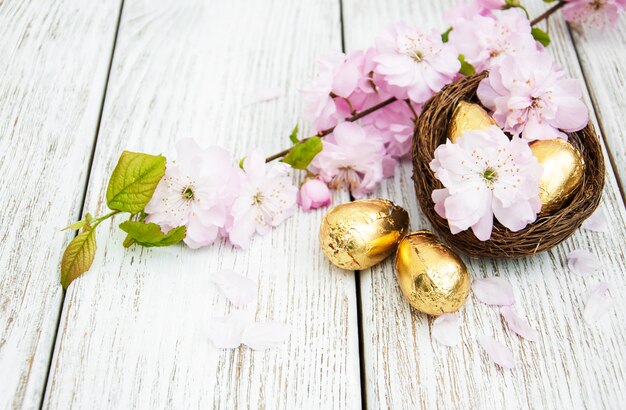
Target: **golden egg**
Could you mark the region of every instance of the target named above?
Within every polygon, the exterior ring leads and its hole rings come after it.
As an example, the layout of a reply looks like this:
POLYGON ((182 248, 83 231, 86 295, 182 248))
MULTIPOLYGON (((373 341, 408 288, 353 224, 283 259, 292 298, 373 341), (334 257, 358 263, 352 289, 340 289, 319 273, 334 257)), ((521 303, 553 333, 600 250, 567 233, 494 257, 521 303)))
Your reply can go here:
POLYGON ((408 231, 409 219, 407 212, 390 201, 383 199, 369 199, 355 201, 338 205, 327 212, 322 221, 320 228, 320 240, 321 248, 332 263, 341 268, 351 270, 359 270, 366 269, 380 262, 394 252, 402 236, 408 231))
POLYGON ((464 131, 471 130, 483 130, 488 128, 492 125, 496 124, 494 120, 480 105, 464 101, 460 101, 455 108, 450 125, 448 138, 454 143, 460 138, 464 131))
POLYGON ((457 311, 465 302, 469 294, 470 288, 470 275, 463 261, 449 248, 442 243, 430 231, 420 230, 409 234, 403 238, 398 247, 396 255, 396 276, 402 292, 412 307, 421 312, 436 316, 457 311))
POLYGON ((539 181, 542 207, 539 215, 543 216, 551 214, 561 209, 581 187, 584 179, 585 164, 580 152, 568 142, 561 139, 539 140, 530 144, 531 150, 544 169, 539 181))

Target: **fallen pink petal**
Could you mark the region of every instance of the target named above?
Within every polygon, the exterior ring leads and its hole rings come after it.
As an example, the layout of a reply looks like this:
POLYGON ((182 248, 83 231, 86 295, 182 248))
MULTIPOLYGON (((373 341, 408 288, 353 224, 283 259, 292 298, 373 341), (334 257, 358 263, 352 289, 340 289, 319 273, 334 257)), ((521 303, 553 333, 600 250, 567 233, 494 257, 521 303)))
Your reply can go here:
POLYGON ((217 348, 235 348, 240 347, 244 331, 248 325, 252 323, 252 315, 244 311, 233 311, 230 315, 222 317, 214 317, 209 320, 208 325, 208 336, 212 343, 217 348))
POLYGON ((501 315, 505 320, 510 330, 527 340, 532 341, 536 341, 538 337, 538 334, 536 330, 529 326, 527 322, 519 316, 515 309, 511 306, 503 306, 500 310, 501 315))
POLYGON ((234 305, 239 307, 247 304, 256 299, 258 283, 254 281, 234 272, 231 270, 224 270, 211 275, 211 279, 218 287, 224 296, 234 305))
POLYGON ((586 323, 590 325, 594 325, 603 319, 609 312, 613 302, 609 290, 609 284, 602 282, 594 287, 590 294, 584 309, 583 316, 586 323))
POLYGON ((276 99, 282 96, 283 93, 281 89, 273 87, 264 87, 256 90, 252 93, 246 96, 244 106, 248 106, 256 103, 268 101, 276 99))
POLYGON ((458 345, 460 342, 460 315, 457 313, 445 313, 433 320, 432 333, 433 338, 443 345, 452 347, 458 345))
POLYGON ((265 350, 276 346, 284 342, 290 336, 290 327, 284 323, 274 322, 256 322, 247 326, 243 333, 241 342, 254 350, 265 350))
POLYGON ((477 338, 478 342, 485 351, 491 360, 505 369, 511 369, 516 366, 513 354, 510 349, 503 344, 486 335, 479 335, 477 338))
POLYGON ((590 275, 600 269, 600 262, 596 256, 590 252, 586 250, 578 249, 580 250, 575 250, 569 253, 567 257, 567 263, 570 270, 579 275, 584 276, 590 275))
POLYGON ((490 277, 492 278, 478 279, 474 279, 471 286, 474 295, 482 302, 489 305, 506 306, 512 305, 516 302, 511 284, 505 279, 498 277, 490 277))
POLYGON ((599 207, 590 217, 583 222, 582 227, 584 229, 593 231, 597 232, 606 233, 610 230, 607 218, 603 208, 599 207))

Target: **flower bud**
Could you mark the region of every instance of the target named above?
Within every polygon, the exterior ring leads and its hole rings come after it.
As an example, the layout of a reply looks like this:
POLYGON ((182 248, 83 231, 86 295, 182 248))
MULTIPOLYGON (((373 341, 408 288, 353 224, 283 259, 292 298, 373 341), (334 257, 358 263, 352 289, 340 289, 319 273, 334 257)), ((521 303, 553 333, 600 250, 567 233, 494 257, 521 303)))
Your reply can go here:
POLYGON ((306 211, 327 206, 331 203, 331 195, 329 189, 325 183, 317 179, 310 179, 303 184, 300 189, 297 196, 297 203, 306 211))

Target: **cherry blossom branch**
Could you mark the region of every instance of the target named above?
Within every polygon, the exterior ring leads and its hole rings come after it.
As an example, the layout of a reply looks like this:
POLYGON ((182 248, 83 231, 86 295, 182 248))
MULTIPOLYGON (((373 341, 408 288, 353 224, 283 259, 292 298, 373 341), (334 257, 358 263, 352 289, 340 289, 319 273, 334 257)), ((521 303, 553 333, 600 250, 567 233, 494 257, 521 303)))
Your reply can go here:
MULTIPOLYGON (((353 122, 374 112, 398 100, 396 99, 398 98, 392 97, 361 112, 354 113, 351 105, 349 99, 343 99, 348 103, 352 116, 345 120, 349 122, 353 122)), ((565 5, 565 1, 561 0, 556 4, 534 19, 530 21, 531 27, 548 18, 565 5)), ((299 142, 304 142, 313 137, 318 137, 322 138, 333 132, 335 127, 332 127, 318 132, 313 136, 305 138, 299 142)), ((266 162, 270 162, 285 156, 290 152, 291 148, 288 148, 266 158, 266 162)), ((411 103, 407 101, 409 106, 417 119, 417 114, 411 103)), ((332 92, 330 97, 336 97, 332 92)))
MULTIPOLYGON (((358 112, 345 120, 349 122, 353 122, 392 103, 398 100, 394 96, 360 112, 358 112)), ((288 148, 266 158, 266 162, 270 162, 277 159, 281 158, 287 155, 292 148, 288 148)), ((313 137, 319 137, 321 138, 326 136, 333 132, 335 127, 333 127, 317 132, 314 136, 308 137, 300 141, 302 142, 306 141, 313 137)))
POLYGON ((540 15, 535 18, 530 22, 531 26, 533 26, 544 20, 548 18, 557 11, 565 5, 565 1, 559 1, 557 4, 550 8, 540 15))

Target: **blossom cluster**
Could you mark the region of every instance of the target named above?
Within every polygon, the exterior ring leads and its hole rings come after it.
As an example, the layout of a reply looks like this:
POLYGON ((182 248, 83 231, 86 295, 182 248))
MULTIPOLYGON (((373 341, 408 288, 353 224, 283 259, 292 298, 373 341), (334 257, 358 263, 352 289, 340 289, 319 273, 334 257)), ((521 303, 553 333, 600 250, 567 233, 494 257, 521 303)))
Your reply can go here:
POLYGON ((251 237, 256 233, 263 235, 289 217, 295 210, 297 189, 288 173, 290 167, 284 163, 265 163, 265 158, 260 150, 254 150, 243 160, 241 168, 236 165, 228 152, 218 147, 200 148, 193 139, 183 139, 177 143, 177 159, 167 164, 165 175, 160 181, 149 203, 145 208, 146 222, 157 223, 164 232, 179 226, 186 226, 185 244, 194 249, 211 244, 220 237, 226 238, 237 247, 246 248, 251 237))
POLYGON ((578 23, 587 23, 597 28, 602 29, 609 27, 615 27, 620 16, 626 9, 626 0, 566 0, 563 9, 563 13, 566 20, 578 23))
MULTIPOLYGON (((325 54, 317 61, 315 77, 300 89, 303 105, 303 116, 323 138, 321 152, 314 156, 307 167, 307 177, 298 191, 286 174, 289 166, 283 163, 266 164, 260 151, 252 151, 238 168, 227 153, 215 147, 202 150, 191 141, 180 142, 178 160, 168 164, 166 174, 146 209, 146 221, 158 223, 165 232, 177 226, 187 226, 186 244, 194 248, 207 245, 222 236, 238 247, 246 247, 252 234, 265 234, 292 214, 297 202, 305 211, 329 205, 331 200, 330 189, 346 189, 357 199, 372 193, 382 179, 393 176, 398 162, 410 155, 415 124, 424 104, 446 85, 468 74, 489 70, 490 75, 479 84, 478 95, 483 105, 490 110, 498 127, 473 133, 475 138, 463 138, 455 144, 448 142, 437 149, 431 167, 445 187, 432 193, 436 211, 447 219, 453 233, 471 228, 480 240, 490 238, 494 218, 511 230, 519 230, 535 220, 540 207, 537 184, 541 171, 527 144, 536 139, 568 138, 566 133, 582 129, 588 123, 588 114, 577 81, 568 78, 547 53, 532 27, 525 10, 516 2, 505 0, 471 0, 449 9, 443 16, 450 29, 442 34, 436 31, 425 31, 406 23, 395 24, 382 33, 371 48, 345 53, 334 51, 325 54)), ((624 8, 626 0, 569 0, 562 4, 565 17, 572 21, 590 21, 597 26, 611 25, 624 8)))
POLYGON ((377 38, 374 47, 349 53, 332 52, 325 55, 318 61, 315 78, 301 89, 304 106, 304 117, 318 132, 335 127, 333 132, 323 140, 323 151, 312 161, 310 170, 333 189, 347 189, 358 199, 372 192, 382 179, 393 176, 398 162, 410 154, 415 124, 424 103, 449 83, 462 77, 462 61, 477 70, 493 69, 509 56, 529 50, 535 52, 544 48, 533 38, 529 21, 520 9, 496 11, 504 6, 504 1, 481 0, 470 3, 462 3, 446 13, 446 19, 453 27, 446 38, 435 31, 424 31, 405 23, 399 23, 390 27, 377 38), (389 100, 393 101, 356 122, 351 122, 351 116, 389 100))

